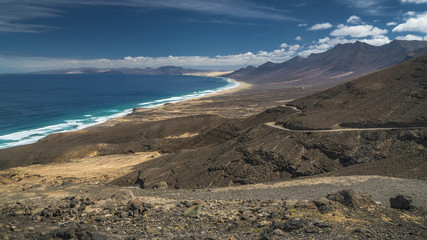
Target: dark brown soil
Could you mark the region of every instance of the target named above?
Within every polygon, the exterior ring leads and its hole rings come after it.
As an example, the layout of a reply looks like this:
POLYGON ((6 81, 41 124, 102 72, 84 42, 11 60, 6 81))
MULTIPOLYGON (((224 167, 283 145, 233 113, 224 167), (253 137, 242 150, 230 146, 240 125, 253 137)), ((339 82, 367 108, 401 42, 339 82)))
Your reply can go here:
POLYGON ((335 126, 350 127, 377 127, 406 126, 427 127, 427 55, 415 59, 375 73, 362 77, 358 79, 316 94, 293 101, 289 105, 295 106, 303 111, 303 113, 290 116, 282 120, 286 123, 287 127, 309 129, 328 129, 335 126))

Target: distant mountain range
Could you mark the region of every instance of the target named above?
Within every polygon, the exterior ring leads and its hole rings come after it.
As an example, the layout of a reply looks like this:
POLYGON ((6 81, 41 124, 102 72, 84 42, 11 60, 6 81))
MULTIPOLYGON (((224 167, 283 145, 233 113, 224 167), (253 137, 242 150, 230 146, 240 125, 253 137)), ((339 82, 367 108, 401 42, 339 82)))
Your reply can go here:
POLYGON ((339 44, 332 49, 323 53, 317 54, 311 54, 308 58, 303 58, 298 56, 288 61, 281 63, 276 63, 268 62, 258 67, 249 66, 236 71, 226 76, 234 79, 256 84, 267 84, 310 85, 331 84, 339 82, 345 79, 354 78, 360 76, 397 64, 414 57, 422 55, 427 52, 427 41, 409 41, 395 40, 390 43, 382 46, 374 46, 360 42, 345 44, 339 44))
POLYGON ((181 67, 171 66, 164 66, 157 68, 149 68, 151 67, 143 68, 79 68, 63 69, 43 71, 36 73, 51 74, 130 74, 151 75, 159 75, 163 74, 168 75, 181 75, 185 73, 204 72, 203 70, 187 69, 181 67))

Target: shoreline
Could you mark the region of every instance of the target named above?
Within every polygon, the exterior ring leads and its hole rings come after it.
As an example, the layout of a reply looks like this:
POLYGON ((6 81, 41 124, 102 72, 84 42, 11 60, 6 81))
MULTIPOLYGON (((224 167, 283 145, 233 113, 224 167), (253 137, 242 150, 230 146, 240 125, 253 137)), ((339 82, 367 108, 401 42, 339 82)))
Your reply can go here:
MULTIPOLYGON (((114 126, 119 123, 128 122, 126 123, 132 122, 155 121, 176 118, 173 116, 169 118, 165 112, 162 117, 153 119, 146 118, 138 119, 132 119, 131 117, 142 112, 162 110, 166 107, 174 107, 179 108, 180 105, 189 105, 194 104, 199 101, 202 101, 206 99, 234 93, 249 89, 251 89, 253 85, 245 82, 238 81, 234 79, 228 78, 224 78, 235 83, 240 84, 232 88, 226 89, 216 92, 204 95, 186 99, 180 101, 167 103, 152 107, 137 107, 133 108, 131 112, 123 116, 113 118, 109 119, 105 122, 90 126, 81 130, 76 131, 84 131, 88 129, 94 129, 114 126)), ((210 77, 217 78, 223 78, 225 77, 214 76, 210 77)), ((193 77, 197 75, 192 74, 193 77)), ((201 74, 196 76, 202 76, 201 74)))
MULTIPOLYGON (((153 103, 150 104, 146 107, 139 107, 138 105, 129 109, 125 109, 121 112, 113 114, 114 115, 100 117, 99 122, 95 122, 87 125, 88 126, 79 126, 74 129, 69 129, 55 131, 56 128, 69 122, 74 122, 83 121, 85 120, 65 120, 61 123, 28 130, 24 130, 0 136, 5 140, 11 140, 11 142, 5 144, 0 150, 21 146, 27 145, 35 143, 48 136, 59 133, 68 133, 84 131, 88 129, 109 126, 113 125, 110 123, 119 121, 132 115, 137 111, 149 109, 150 110, 163 107, 163 106, 173 104, 192 101, 224 94, 233 93, 244 89, 248 89, 252 86, 246 83, 237 81, 233 79, 221 77, 224 72, 215 72, 211 74, 204 72, 206 73, 200 73, 184 74, 182 75, 194 76, 198 76, 224 79, 230 83, 238 84, 227 89, 227 85, 223 87, 212 90, 204 90, 199 92, 212 91, 212 93, 208 93, 204 95, 187 98, 180 100, 167 102, 166 99, 159 99, 159 104, 153 106, 153 103), (39 137, 35 135, 41 134, 41 131, 49 131, 46 135, 39 137), (23 137, 22 135, 27 135, 23 137), (30 133, 34 132, 34 134, 30 133)), ((177 98, 182 97, 191 96, 191 94, 180 96, 177 98)))

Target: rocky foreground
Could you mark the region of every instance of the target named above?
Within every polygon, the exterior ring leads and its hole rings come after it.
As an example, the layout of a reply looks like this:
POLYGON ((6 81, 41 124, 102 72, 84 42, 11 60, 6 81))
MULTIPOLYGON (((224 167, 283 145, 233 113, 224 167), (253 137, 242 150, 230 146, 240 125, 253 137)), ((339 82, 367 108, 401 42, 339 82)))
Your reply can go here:
POLYGON ((383 178, 383 177, 364 179, 360 177, 329 179, 312 179, 262 185, 249 185, 240 187, 187 190, 167 189, 167 184, 162 182, 152 189, 142 189, 135 187, 120 187, 101 184, 77 184, 59 179, 56 183, 18 184, 19 176, 11 176, 8 181, 4 178, 0 200, 0 239, 7 239, 237 239, 422 239, 427 239, 427 209, 425 203, 425 193, 421 190, 425 185, 425 181, 383 178), (385 192, 378 185, 406 193, 419 189, 410 197, 399 197, 393 203, 395 208, 391 208, 388 196, 393 192, 385 192), (323 194, 331 189, 344 188, 365 189, 376 197, 350 190, 332 191, 328 194, 323 194), (378 187, 378 194, 367 186, 378 187))

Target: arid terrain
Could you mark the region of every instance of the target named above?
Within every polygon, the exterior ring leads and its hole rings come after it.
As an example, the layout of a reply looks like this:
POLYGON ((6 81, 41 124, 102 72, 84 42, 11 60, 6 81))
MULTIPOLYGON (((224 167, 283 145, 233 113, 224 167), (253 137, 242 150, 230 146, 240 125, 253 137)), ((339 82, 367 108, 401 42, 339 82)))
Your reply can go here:
POLYGON ((427 158, 426 141, 427 101, 427 55, 417 58, 326 90, 329 85, 306 87, 263 86, 242 84, 240 89, 208 97, 170 104, 151 109, 135 109, 132 114, 81 131, 51 135, 33 144, 0 150, 0 237, 4 239, 245 239, 367 239, 426 239, 427 158), (390 208, 390 199, 399 195, 412 198, 410 205, 401 209, 390 208))

